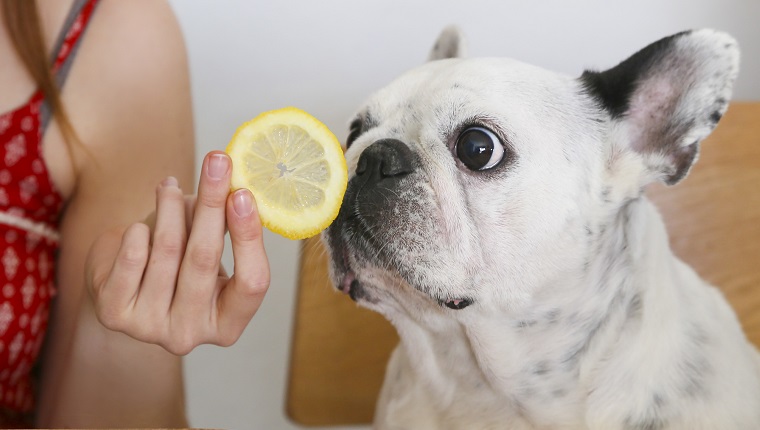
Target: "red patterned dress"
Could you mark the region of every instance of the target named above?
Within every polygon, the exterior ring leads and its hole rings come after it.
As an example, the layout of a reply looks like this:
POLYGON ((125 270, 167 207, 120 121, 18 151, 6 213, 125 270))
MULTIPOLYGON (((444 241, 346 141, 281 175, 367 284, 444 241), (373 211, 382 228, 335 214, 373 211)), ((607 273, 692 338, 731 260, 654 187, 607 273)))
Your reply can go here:
MULTIPOLYGON (((54 268, 59 236, 58 224, 63 204, 62 198, 52 182, 42 155, 42 137, 52 115, 41 91, 36 91, 25 104, 0 116, 0 428, 31 425, 31 412, 34 408, 34 389, 31 371, 37 360, 47 327, 51 301, 55 293, 54 268)), ((54 49, 53 72, 61 87, 83 34, 98 0, 76 0, 54 49)))

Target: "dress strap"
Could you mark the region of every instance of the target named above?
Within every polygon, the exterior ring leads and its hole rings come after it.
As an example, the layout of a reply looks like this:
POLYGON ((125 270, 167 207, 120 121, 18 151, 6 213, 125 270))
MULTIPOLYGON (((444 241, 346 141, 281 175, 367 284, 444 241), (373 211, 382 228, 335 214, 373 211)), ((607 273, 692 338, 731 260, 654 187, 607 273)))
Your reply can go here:
MULTIPOLYGON (((75 0, 63 25, 53 49, 51 58, 52 68, 59 90, 63 88, 74 58, 78 49, 91 17, 100 0, 75 0)), ((40 108, 41 122, 41 130, 43 135, 52 117, 52 112, 48 102, 46 100, 40 108)))

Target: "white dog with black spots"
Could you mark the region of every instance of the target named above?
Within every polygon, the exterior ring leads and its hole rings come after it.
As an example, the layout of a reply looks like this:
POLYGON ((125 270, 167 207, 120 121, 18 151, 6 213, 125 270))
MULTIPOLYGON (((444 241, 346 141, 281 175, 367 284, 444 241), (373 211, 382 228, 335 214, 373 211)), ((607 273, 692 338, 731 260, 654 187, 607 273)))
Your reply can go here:
POLYGON ((468 429, 735 430, 760 429, 760 356, 745 337, 735 315, 723 296, 672 253, 661 217, 642 191, 655 180, 673 185, 685 177, 697 157, 700 142, 712 131, 727 108, 739 63, 738 43, 730 36, 713 30, 686 31, 654 42, 607 72, 587 71, 578 77, 565 76, 508 59, 488 58, 463 59, 460 33, 451 27, 442 33, 427 63, 408 72, 370 98, 352 123, 346 155, 351 178, 339 217, 323 235, 331 256, 331 275, 337 287, 361 305, 383 314, 396 328, 402 341, 390 359, 376 414, 376 429, 468 429))

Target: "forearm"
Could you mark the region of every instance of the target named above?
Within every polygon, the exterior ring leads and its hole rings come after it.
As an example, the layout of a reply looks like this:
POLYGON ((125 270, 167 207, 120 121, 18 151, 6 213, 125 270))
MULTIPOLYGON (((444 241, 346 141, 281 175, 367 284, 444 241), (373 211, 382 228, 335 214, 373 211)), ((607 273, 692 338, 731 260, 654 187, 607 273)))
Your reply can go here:
POLYGON ((167 352, 161 347, 140 342, 120 333, 111 331, 102 326, 95 316, 91 299, 88 295, 84 295, 73 333, 69 350, 63 357, 56 357, 64 362, 58 363, 59 377, 42 380, 56 386, 42 386, 40 391, 48 395, 43 396, 37 425, 44 428, 83 427, 186 427, 181 359, 167 352))

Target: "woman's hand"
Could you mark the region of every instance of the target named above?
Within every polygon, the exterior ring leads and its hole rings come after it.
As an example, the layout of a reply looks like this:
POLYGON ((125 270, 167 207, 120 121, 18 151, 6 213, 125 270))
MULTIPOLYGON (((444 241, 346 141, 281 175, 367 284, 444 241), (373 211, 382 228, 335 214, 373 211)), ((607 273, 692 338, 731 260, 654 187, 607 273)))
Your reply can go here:
POLYGON ((96 314, 103 325, 142 341, 160 345, 173 354, 185 355, 200 344, 231 345, 238 339, 261 303, 270 283, 269 266, 262 238, 262 229, 255 202, 250 192, 242 188, 230 194, 231 161, 225 153, 213 150, 204 159, 197 197, 184 197, 174 178, 167 178, 157 189, 157 208, 148 221, 105 233, 92 246, 86 262, 86 280, 95 304, 96 314), (235 273, 229 278, 221 264, 225 231, 225 219, 231 238, 235 273))

